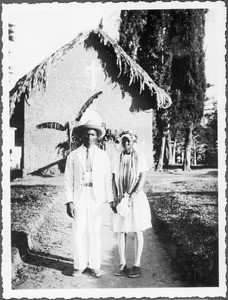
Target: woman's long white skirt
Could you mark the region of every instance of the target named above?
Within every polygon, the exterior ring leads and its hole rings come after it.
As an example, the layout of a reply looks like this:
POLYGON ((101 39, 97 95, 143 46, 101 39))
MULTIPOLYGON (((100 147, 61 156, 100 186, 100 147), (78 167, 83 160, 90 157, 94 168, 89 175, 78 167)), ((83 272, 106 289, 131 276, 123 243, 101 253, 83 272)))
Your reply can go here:
POLYGON ((127 217, 123 217, 116 213, 113 214, 113 231, 116 232, 132 232, 143 231, 148 228, 152 227, 150 206, 147 198, 145 192, 141 191, 137 194, 137 198, 135 198, 133 202, 127 217))

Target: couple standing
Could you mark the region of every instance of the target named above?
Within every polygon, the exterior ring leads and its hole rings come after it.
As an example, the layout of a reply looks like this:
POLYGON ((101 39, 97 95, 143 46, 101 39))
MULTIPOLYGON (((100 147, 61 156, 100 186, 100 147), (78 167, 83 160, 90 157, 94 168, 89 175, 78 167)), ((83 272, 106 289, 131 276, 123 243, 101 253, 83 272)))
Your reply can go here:
POLYGON ((147 167, 144 155, 138 151, 136 146, 137 138, 136 134, 132 131, 123 131, 120 136, 122 149, 115 158, 111 166, 109 158, 105 151, 101 150, 95 145, 96 141, 105 135, 105 129, 99 124, 97 124, 92 121, 88 121, 87 123, 77 127, 75 133, 82 138, 83 144, 68 155, 65 172, 65 188, 67 213, 72 219, 73 237, 74 268, 71 275, 76 276, 82 273, 85 269, 89 268, 93 276, 100 277, 102 273, 100 269, 101 265, 101 244, 100 233, 102 218, 102 204, 108 201, 113 212, 113 230, 118 233, 118 247, 120 258, 120 264, 115 273, 116 277, 126 274, 130 277, 137 277, 141 274, 140 261, 143 248, 143 231, 151 226, 151 217, 149 204, 143 189, 147 167), (125 252, 126 238, 128 232, 133 232, 135 235, 135 260, 132 270, 127 269, 125 252))

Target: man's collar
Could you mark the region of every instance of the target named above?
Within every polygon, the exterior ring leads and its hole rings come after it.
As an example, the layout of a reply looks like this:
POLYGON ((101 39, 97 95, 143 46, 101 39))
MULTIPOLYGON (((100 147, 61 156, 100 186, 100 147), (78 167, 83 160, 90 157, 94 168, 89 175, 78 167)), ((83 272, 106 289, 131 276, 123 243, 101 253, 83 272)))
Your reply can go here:
POLYGON ((95 148, 97 146, 94 144, 90 147, 88 148, 83 145, 85 144, 82 144, 83 149, 86 151, 87 151, 87 149, 91 150, 95 148))

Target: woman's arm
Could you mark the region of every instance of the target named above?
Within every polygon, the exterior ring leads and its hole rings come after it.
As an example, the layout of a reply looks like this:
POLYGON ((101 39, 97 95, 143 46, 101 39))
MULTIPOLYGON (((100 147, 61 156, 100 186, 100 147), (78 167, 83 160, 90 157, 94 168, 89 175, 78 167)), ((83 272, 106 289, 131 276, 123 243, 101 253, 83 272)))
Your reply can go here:
POLYGON ((145 182, 146 176, 146 172, 141 172, 139 176, 139 179, 133 191, 132 190, 132 194, 134 192, 138 193, 141 189, 142 190, 143 187, 145 182))
POLYGON ((114 201, 113 201, 109 203, 111 208, 115 214, 116 212, 117 214, 116 207, 119 202, 118 201, 118 192, 115 181, 115 174, 113 174, 112 177, 112 188, 114 201))
POLYGON ((112 188, 114 200, 118 195, 118 193, 115 181, 115 175, 113 172, 112 177, 112 188))
POLYGON ((139 179, 135 187, 131 193, 129 199, 129 204, 127 205, 131 206, 132 203, 139 192, 140 191, 142 190, 145 182, 146 176, 146 172, 141 172, 139 176, 139 179))

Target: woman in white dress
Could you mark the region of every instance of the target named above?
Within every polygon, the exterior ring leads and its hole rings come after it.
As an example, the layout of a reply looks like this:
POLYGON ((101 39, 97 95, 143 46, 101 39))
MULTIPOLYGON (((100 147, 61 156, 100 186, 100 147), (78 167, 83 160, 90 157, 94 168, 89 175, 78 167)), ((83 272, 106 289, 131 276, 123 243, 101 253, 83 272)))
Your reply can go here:
POLYGON ((141 273, 140 263, 144 242, 143 231, 148 228, 152 227, 151 222, 151 216, 149 203, 145 194, 143 191, 147 168, 146 160, 144 154, 136 148, 137 136, 132 130, 122 131, 120 135, 121 143, 121 150, 113 160, 112 165, 114 201, 109 204, 114 212, 113 219, 113 231, 118 233, 118 247, 120 258, 120 263, 119 268, 115 273, 116 276, 120 276, 127 273, 129 277, 138 277, 141 273), (133 267, 129 272, 127 268, 125 250, 127 233, 133 233, 135 234, 134 244, 135 250, 135 258, 133 267))

